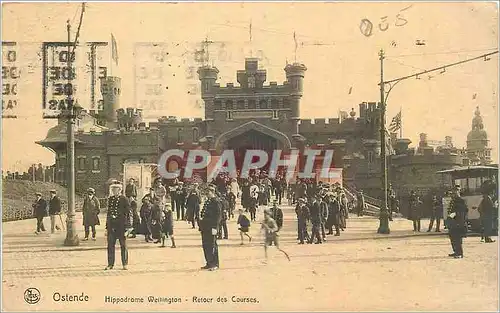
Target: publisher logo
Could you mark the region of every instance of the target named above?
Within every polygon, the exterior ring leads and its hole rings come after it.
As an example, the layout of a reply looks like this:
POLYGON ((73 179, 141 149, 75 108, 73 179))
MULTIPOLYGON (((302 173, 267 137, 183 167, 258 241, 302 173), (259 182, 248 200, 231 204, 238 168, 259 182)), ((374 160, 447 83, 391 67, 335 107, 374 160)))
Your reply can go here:
POLYGON ((41 297, 40 291, 36 288, 28 288, 24 293, 24 298, 25 302, 32 305, 37 303, 40 301, 41 297))

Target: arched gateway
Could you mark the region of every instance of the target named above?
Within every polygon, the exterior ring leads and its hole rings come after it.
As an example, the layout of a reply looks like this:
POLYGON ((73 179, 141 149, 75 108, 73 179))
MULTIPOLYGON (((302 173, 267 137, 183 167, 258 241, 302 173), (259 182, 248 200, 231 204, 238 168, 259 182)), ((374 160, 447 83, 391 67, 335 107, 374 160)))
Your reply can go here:
POLYGON ((251 150, 262 150, 268 153, 269 164, 274 150, 281 150, 285 153, 289 152, 291 148, 291 143, 289 138, 283 133, 260 123, 254 121, 250 121, 220 135, 215 142, 215 148, 218 154, 220 154, 225 150, 233 150, 235 154, 236 166, 241 169, 246 151, 251 150))

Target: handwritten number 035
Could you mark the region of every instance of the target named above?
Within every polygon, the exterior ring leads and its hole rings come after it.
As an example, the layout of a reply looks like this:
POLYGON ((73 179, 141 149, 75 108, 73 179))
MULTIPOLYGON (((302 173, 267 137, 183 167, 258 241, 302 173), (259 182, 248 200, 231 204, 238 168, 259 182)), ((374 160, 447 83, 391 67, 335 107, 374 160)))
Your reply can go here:
MULTIPOLYGON (((373 34, 373 23, 369 20, 365 18, 363 19, 362 19, 359 27, 360 31, 364 36, 369 37, 373 34)), ((379 30, 381 31, 385 31, 389 29, 389 24, 387 21, 388 16, 380 17, 381 21, 378 25, 379 30)), ((402 17, 401 13, 396 14, 396 19, 395 26, 400 27, 405 25, 409 22, 403 17, 402 17)), ((409 7, 406 8, 400 11, 401 12, 409 8, 409 7)))

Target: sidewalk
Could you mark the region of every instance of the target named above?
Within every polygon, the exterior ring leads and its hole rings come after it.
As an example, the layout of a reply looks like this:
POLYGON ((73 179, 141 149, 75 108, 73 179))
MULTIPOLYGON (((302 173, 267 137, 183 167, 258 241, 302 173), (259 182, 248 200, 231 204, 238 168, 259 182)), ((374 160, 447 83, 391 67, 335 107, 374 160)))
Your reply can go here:
MULTIPOLYGON (((67 247, 63 245, 66 233, 62 230, 50 235, 50 219, 45 217, 44 222, 47 232, 39 235, 35 235, 36 219, 8 222, 2 223, 3 245, 3 253, 24 252, 76 251, 91 250, 106 250, 104 234, 106 215, 101 213, 100 217, 101 225, 97 227, 97 241, 81 241, 79 246, 67 247)), ((422 220, 422 232, 413 232, 412 222, 403 218, 395 218, 390 224, 391 233, 387 235, 377 233, 379 222, 377 218, 368 216, 360 217, 351 214, 347 222, 347 228, 339 237, 329 236, 328 244, 340 241, 392 239, 420 236, 447 236, 446 231, 442 229, 442 233, 426 232, 429 220, 422 220)), ((283 206, 285 227, 281 233, 281 242, 288 243, 296 242, 296 219, 293 207, 283 206)), ((188 246, 200 246, 198 238, 194 239, 199 232, 190 229, 186 222, 176 221, 174 226, 177 240, 188 241, 188 246)), ((131 249, 149 248, 143 241, 144 236, 138 235, 136 239, 132 239, 128 242, 131 249)), ((77 226, 80 240, 84 238, 84 229, 82 223, 82 213, 77 211, 77 226)), ((228 221, 228 229, 236 228, 236 218, 228 221)), ((259 217, 263 217, 261 208, 259 217)), ((65 223, 66 216, 62 215, 65 223)))

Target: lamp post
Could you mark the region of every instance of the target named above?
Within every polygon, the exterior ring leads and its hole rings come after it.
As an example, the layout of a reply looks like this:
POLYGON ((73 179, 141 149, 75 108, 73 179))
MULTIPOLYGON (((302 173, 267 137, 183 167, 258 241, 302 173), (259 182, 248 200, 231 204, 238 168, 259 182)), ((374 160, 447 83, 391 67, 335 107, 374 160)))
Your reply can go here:
POLYGON ((381 116, 380 127, 381 156, 381 172, 383 195, 382 202, 382 206, 380 210, 379 223, 379 227, 376 233, 383 234, 390 234, 389 221, 389 215, 387 205, 388 201, 387 194, 388 179, 387 170, 386 141, 386 131, 385 129, 386 111, 385 85, 384 81, 383 72, 384 50, 380 50, 379 54, 381 67, 380 84, 380 112, 381 116))
POLYGON ((68 88, 66 88, 67 93, 68 93, 66 110, 67 126, 67 139, 68 177, 68 202, 67 225, 67 231, 66 238, 64 242, 64 246, 79 246, 79 241, 78 234, 76 230, 75 193, 75 141, 74 130, 76 109, 73 103, 72 95, 73 91, 73 85, 72 83, 74 72, 72 68, 72 59, 71 46, 72 46, 70 29, 71 30, 70 22, 68 19, 67 24, 68 48, 67 66, 70 74, 68 78, 68 88))

